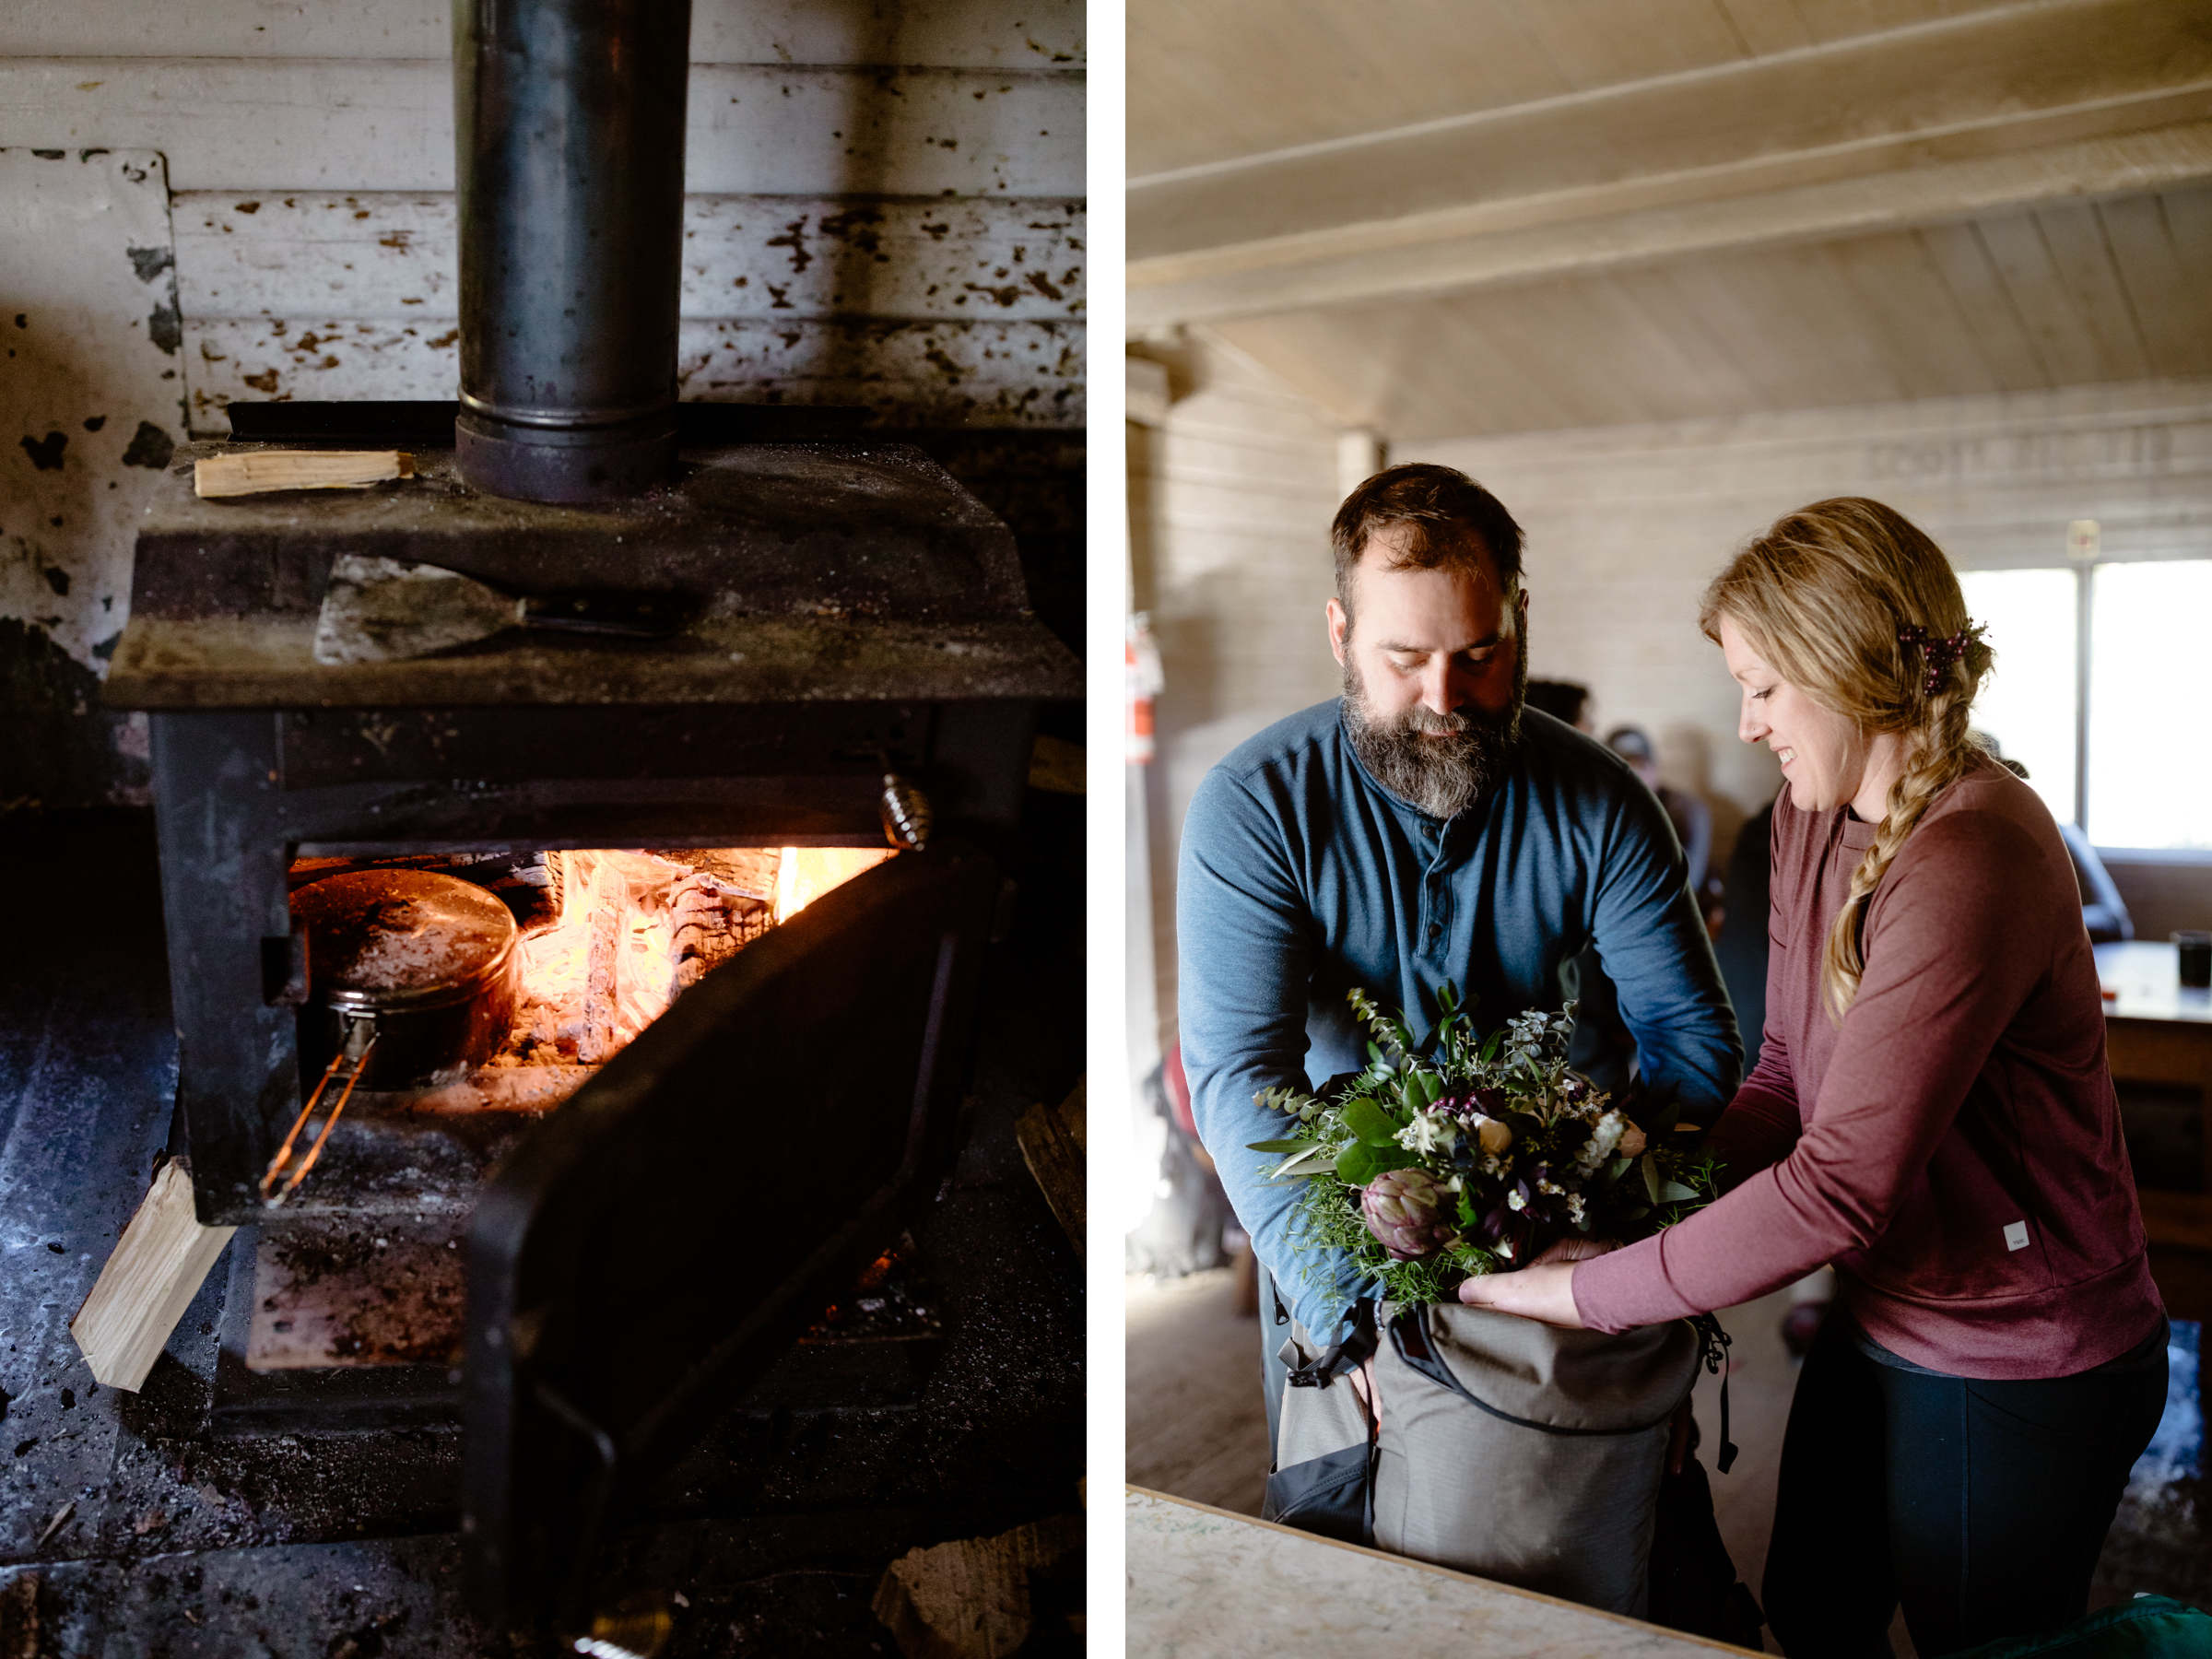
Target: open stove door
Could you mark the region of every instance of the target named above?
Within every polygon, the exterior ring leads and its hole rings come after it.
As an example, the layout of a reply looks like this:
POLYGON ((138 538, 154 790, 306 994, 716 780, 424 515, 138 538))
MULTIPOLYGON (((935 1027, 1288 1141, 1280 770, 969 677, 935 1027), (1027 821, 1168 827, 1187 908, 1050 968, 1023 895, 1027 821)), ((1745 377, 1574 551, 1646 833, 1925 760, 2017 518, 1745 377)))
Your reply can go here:
POLYGON ((482 1195, 469 1227, 464 1523, 472 1602, 482 1616, 512 1628, 581 1618, 590 1562, 611 1512, 640 1495, 895 1239, 943 1175, 959 1105, 983 945, 998 884, 988 860, 940 847, 891 859, 822 897, 701 981, 530 1135, 482 1195))

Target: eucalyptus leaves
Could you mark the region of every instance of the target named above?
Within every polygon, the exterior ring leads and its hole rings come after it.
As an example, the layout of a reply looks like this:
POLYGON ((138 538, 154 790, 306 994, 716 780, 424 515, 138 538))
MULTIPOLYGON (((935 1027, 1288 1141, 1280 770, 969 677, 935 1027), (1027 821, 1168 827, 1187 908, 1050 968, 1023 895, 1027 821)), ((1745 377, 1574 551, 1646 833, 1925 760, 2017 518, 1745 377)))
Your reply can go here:
POLYGON ((1371 1034, 1366 1068, 1333 1078, 1318 1096, 1288 1089, 1263 1091, 1257 1102, 1296 1119, 1294 1133, 1252 1148, 1287 1156, 1272 1175, 1308 1182, 1300 1211, 1300 1242, 1350 1252, 1362 1271, 1382 1281, 1385 1299, 1403 1303, 1447 1300, 1459 1279, 1524 1265, 1570 1232, 1628 1241, 1660 1230, 1715 1195, 1714 1160, 1688 1150, 1695 1127, 1677 1124, 1673 1105, 1618 1103, 1565 1064, 1574 1011, 1522 1013, 1486 1038, 1477 1033, 1453 986, 1437 991, 1440 1018, 1425 1041, 1357 988, 1348 1000, 1371 1034))

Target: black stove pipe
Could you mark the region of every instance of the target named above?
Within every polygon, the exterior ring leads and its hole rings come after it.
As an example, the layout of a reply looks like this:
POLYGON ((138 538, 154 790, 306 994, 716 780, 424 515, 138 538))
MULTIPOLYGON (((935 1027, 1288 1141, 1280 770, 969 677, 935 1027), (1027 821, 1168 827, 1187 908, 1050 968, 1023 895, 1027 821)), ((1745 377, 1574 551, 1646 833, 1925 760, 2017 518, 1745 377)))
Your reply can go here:
POLYGON ((584 502, 634 495, 670 477, 673 467, 690 0, 454 0, 453 27, 460 245, 460 402, 455 444, 462 477, 484 492, 537 501, 584 502))

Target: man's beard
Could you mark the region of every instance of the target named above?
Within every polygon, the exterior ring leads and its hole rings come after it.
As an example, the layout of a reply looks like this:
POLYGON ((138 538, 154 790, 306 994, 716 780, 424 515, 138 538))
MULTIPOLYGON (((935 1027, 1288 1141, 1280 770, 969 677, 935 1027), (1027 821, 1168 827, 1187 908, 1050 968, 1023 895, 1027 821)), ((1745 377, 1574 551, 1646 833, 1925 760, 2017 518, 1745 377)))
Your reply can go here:
POLYGON ((1441 716, 1418 703, 1396 714, 1378 714, 1371 708, 1354 654, 1347 649, 1345 656, 1343 721, 1353 751, 1372 778, 1394 795, 1430 816, 1447 819, 1473 806, 1501 781, 1517 743, 1527 676, 1525 651, 1517 648, 1513 694, 1508 707, 1494 714, 1469 708, 1441 716))

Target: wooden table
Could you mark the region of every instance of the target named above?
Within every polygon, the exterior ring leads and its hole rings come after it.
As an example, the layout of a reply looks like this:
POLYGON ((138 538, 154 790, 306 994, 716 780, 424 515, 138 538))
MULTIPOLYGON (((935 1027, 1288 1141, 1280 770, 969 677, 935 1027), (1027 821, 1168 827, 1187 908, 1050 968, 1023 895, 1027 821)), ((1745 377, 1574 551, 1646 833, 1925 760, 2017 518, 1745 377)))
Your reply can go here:
POLYGON ((1512 1654, 1517 1659, 1683 1659, 1687 1655, 1742 1654, 1742 1650, 1381 1552, 1343 1544, 1133 1486, 1127 1488, 1126 1653, 1159 1659, 1277 1659, 1313 1653, 1390 1655, 1392 1659, 1472 1659, 1512 1654))
POLYGON ((2180 986, 2177 947, 2170 943, 2126 941, 2094 947, 2100 982, 2113 995, 2106 998, 2109 1067, 2116 1080, 2185 1086, 2197 1091, 2204 1107, 2203 1186, 2197 1193, 2139 1188, 2154 1273, 2171 1313, 2181 1318, 2212 1319, 2212 990, 2180 986))

